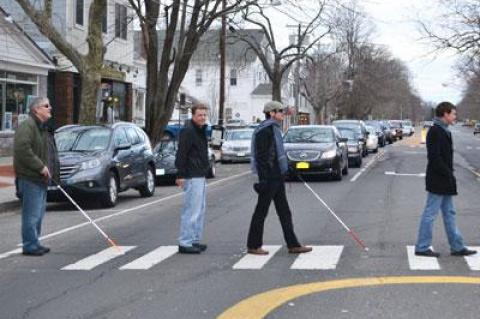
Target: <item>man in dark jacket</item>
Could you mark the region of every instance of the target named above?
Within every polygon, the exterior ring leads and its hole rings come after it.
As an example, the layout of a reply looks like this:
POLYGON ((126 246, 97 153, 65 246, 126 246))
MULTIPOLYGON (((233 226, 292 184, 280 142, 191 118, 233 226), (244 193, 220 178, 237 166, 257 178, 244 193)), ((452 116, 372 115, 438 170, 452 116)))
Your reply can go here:
POLYGON ((29 107, 30 111, 30 115, 16 130, 14 141, 14 168, 17 180, 18 190, 22 203, 22 232, 23 254, 29 256, 41 256, 51 250, 41 245, 39 241, 42 221, 46 208, 46 198, 47 188, 51 174, 49 168, 49 157, 48 135, 45 124, 51 118, 51 107, 47 98, 43 97, 37 97, 32 100, 29 107))
POLYGON ((184 204, 181 216, 180 234, 178 239, 179 243, 179 253, 190 254, 198 254, 206 250, 207 246, 201 243, 203 232, 205 211, 206 209, 206 178, 209 166, 208 153, 208 146, 206 134, 206 129, 207 107, 202 104, 197 104, 192 107, 192 118, 180 132, 178 150, 176 156, 175 165, 178 170, 176 184, 184 189, 184 204))
POLYGON ((470 250, 465 247, 463 241, 462 236, 457 228, 455 217, 456 213, 454 208, 452 196, 457 195, 457 188, 453 165, 453 147, 452 136, 448 126, 454 123, 456 116, 456 109, 454 105, 448 102, 442 102, 435 109, 436 117, 434 124, 429 130, 426 140, 428 160, 426 176, 427 203, 421 218, 417 242, 415 249, 415 254, 419 256, 436 257, 440 257, 439 253, 435 252, 430 248, 432 240, 432 235, 434 220, 440 209, 442 211, 444 224, 451 250, 451 255, 456 256, 468 256, 476 253, 476 251, 470 250))
POLYGON ((300 245, 293 230, 292 216, 286 196, 284 178, 285 175, 288 171, 288 163, 285 151, 283 147, 283 143, 280 125, 284 118, 283 110, 283 106, 280 102, 272 101, 265 104, 264 109, 266 116, 266 120, 257 127, 252 138, 252 171, 258 174, 259 182, 253 186, 258 193, 258 201, 251 221, 247 244, 248 254, 265 255, 269 253, 262 248, 263 240, 264 223, 272 200, 274 201, 275 206, 282 228, 289 253, 303 253, 310 252, 313 248, 300 245))

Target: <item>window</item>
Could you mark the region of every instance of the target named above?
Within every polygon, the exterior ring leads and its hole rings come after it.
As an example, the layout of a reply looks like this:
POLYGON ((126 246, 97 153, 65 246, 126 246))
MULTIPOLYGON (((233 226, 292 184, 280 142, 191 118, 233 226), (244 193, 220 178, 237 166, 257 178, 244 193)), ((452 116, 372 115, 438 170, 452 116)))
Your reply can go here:
POLYGON ((108 33, 108 5, 106 2, 105 9, 102 19, 102 32, 106 34, 108 33))
POLYGON ((232 86, 236 86, 237 84, 237 70, 235 69, 231 69, 230 72, 230 85, 232 86))
POLYGON ((84 26, 84 0, 76 0, 75 13, 75 22, 77 25, 84 26))
POLYGON ((232 115, 233 111, 232 108, 228 107, 229 108, 225 108, 225 116, 227 120, 228 120, 232 119, 232 115))
POLYGON ((140 138, 137 133, 135 129, 136 128, 131 127, 127 127, 126 129, 128 137, 132 145, 135 145, 140 143, 141 142, 140 138))
POLYGON ((203 76, 202 71, 201 69, 197 69, 196 72, 196 86, 202 86, 203 76))
POLYGON ((127 10, 126 6, 118 4, 115 4, 115 37, 121 38, 126 40, 127 38, 127 10))
POLYGON ((130 143, 129 142, 126 135, 125 131, 123 128, 119 128, 115 130, 114 139, 114 145, 117 146, 118 146, 130 143))

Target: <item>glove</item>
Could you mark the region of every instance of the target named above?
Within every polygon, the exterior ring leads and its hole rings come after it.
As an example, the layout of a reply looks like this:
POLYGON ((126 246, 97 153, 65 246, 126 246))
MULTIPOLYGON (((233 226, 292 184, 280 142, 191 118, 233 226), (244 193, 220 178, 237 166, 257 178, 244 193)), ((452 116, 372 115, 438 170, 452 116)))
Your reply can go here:
POLYGON ((261 181, 257 183, 254 183, 253 187, 256 193, 259 194, 264 193, 267 189, 268 187, 266 182, 265 181, 261 181))

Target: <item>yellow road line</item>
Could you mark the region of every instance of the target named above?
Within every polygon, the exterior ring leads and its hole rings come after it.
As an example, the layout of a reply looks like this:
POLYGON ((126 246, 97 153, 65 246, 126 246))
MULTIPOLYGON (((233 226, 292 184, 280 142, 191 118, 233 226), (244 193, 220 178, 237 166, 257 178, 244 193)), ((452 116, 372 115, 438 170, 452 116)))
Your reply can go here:
POLYGON ((337 280, 296 285, 272 290, 252 296, 238 303, 218 316, 217 319, 257 319, 264 318, 273 311, 284 304, 297 298, 312 294, 341 289, 377 286, 397 285, 418 284, 461 284, 480 285, 480 277, 440 276, 398 276, 396 277, 377 277, 337 280))

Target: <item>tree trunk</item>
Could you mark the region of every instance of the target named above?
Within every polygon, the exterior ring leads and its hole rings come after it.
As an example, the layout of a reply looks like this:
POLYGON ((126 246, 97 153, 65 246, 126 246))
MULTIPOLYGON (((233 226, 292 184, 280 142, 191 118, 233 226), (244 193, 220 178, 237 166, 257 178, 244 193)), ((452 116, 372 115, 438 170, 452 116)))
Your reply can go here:
POLYGON ((97 95, 101 82, 101 77, 100 72, 88 71, 80 73, 81 85, 81 89, 80 94, 81 98, 79 123, 83 125, 91 125, 96 124, 96 117, 97 95))

